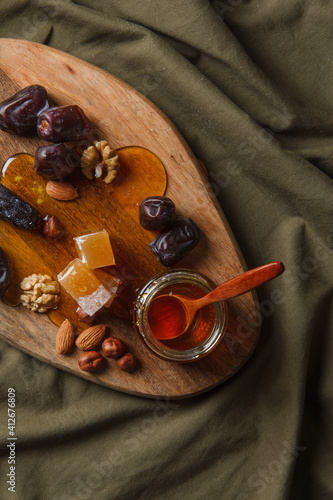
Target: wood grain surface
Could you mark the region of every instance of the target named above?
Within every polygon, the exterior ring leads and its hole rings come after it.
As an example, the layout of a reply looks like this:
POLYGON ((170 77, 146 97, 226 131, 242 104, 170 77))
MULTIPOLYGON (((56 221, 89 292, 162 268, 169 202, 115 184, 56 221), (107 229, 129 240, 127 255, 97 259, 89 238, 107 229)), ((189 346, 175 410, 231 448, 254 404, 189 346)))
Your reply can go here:
MULTIPOLYGON (((194 219, 203 232, 202 240, 196 248, 175 267, 201 272, 218 285, 244 271, 245 265, 227 222, 209 185, 204 171, 175 127, 166 116, 142 95, 125 83, 106 72, 74 57, 43 45, 19 40, 0 39, 0 100, 7 98, 20 88, 33 84, 43 85, 57 105, 76 104, 82 107, 93 124, 100 138, 106 139, 116 148, 139 146, 151 151, 162 163, 167 175, 166 195, 173 199, 179 212, 194 219)), ((131 394, 154 398, 184 398, 207 391, 231 377, 251 356, 259 337, 258 310, 255 293, 247 293, 241 297, 228 301, 229 320, 226 334, 216 349, 206 357, 193 363, 181 364, 162 360, 150 352, 138 337, 129 318, 120 297, 114 311, 103 314, 97 322, 105 322, 114 336, 123 339, 139 361, 139 369, 133 374, 121 372, 113 360, 106 360, 108 366, 96 374, 81 371, 77 366, 78 350, 67 356, 57 355, 55 348, 56 326, 52 324, 46 315, 37 315, 20 306, 14 308, 0 303, 1 321, 0 338, 14 346, 41 360, 91 381, 131 394)), ((119 215, 115 241, 115 253, 123 263, 134 261, 127 273, 142 282, 147 281, 164 269, 148 249, 148 243, 155 236, 139 227, 137 215, 137 203, 163 185, 163 179, 155 180, 155 175, 147 171, 145 179, 134 183, 133 190, 127 191, 121 182, 103 197, 87 217, 83 228, 70 225, 68 237, 101 229, 113 209, 119 215), (136 260, 139 247, 141 257, 136 260)), ((11 155, 24 152, 34 155, 35 147, 44 143, 35 137, 17 137, 0 132, 0 160, 2 165, 11 155)), ((10 249, 9 241, 18 242, 29 256, 30 243, 7 223, 0 221, 0 246, 10 249)), ((43 253, 34 248, 35 258, 40 261, 40 271, 59 272, 64 264, 59 256, 63 250, 59 241, 52 266, 43 253)), ((75 248, 69 245, 64 252, 64 260, 76 257, 75 248)), ((89 200, 81 195, 82 207, 89 211, 89 200)), ((36 203, 26 190, 29 201, 37 207, 36 203)), ((65 208, 54 205, 60 215, 65 208)), ((141 175, 134 168, 133 179, 141 175)), ((163 178, 163 171, 160 165, 157 170, 163 178)), ((110 220, 106 228, 112 232, 110 220)))

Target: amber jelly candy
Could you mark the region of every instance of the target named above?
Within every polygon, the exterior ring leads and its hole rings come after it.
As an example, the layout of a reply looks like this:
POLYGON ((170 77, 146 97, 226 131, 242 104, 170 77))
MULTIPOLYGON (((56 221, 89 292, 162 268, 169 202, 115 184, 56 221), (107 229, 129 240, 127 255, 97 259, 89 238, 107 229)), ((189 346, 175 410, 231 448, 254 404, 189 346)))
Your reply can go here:
POLYGON ((115 265, 115 261, 113 252, 108 233, 106 230, 102 230, 102 231, 81 236, 74 238, 78 253, 82 261, 87 264, 90 269, 94 269, 109 266, 115 265))
POLYGON ((59 282, 85 312, 91 316, 94 314, 105 305, 109 303, 112 298, 112 296, 108 290, 104 287, 88 266, 79 259, 73 259, 57 277, 59 282))

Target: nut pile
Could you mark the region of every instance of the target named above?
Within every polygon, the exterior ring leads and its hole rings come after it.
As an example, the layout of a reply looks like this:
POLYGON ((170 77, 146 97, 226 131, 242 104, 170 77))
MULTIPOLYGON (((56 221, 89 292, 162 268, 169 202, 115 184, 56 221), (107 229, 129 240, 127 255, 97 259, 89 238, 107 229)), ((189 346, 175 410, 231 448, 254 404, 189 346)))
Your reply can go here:
POLYGON ((126 346, 122 340, 115 337, 110 336, 104 339, 107 327, 102 324, 95 325, 88 328, 76 336, 76 326, 67 319, 65 319, 58 331, 56 339, 56 350, 58 354, 68 354, 72 349, 74 345, 79 349, 84 351, 78 359, 79 368, 84 371, 95 372, 103 365, 103 357, 108 358, 117 359, 116 364, 120 370, 128 372, 133 372, 138 366, 137 360, 133 354, 127 351, 126 346), (97 351, 101 344, 103 355, 97 351))

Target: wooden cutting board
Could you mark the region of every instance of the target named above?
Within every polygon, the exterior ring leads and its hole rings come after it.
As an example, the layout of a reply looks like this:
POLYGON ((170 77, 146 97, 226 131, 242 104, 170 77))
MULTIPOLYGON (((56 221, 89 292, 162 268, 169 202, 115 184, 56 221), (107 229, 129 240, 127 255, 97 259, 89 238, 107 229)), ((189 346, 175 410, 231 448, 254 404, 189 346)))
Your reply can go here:
MULTIPOLYGON (((204 234, 198 246, 175 267, 201 272, 218 285, 245 270, 245 264, 225 218, 210 187, 204 170, 176 128, 161 111, 137 91, 119 79, 100 69, 67 54, 40 44, 20 40, 0 39, 0 102, 22 88, 36 83, 44 86, 57 104, 76 104, 82 107, 98 132, 100 138, 106 139, 116 148, 139 146, 147 149, 162 163, 155 172, 149 171, 150 162, 142 172, 147 182, 139 181, 132 186, 131 195, 116 186, 112 189, 115 194, 112 206, 94 207, 94 214, 85 218, 91 232, 104 224, 98 219, 99 211, 104 211, 100 218, 105 222, 114 209, 122 214, 122 220, 117 220, 116 257, 135 262, 130 269, 134 279, 147 281, 164 269, 148 249, 148 244, 155 236, 142 229, 138 223, 137 203, 146 196, 160 194, 154 191, 154 181, 162 188, 164 172, 167 184, 165 194, 174 200, 178 212, 194 219, 204 234), (138 248, 143 257, 136 262, 135 258, 138 248)), ((138 337, 130 320, 121 318, 121 304, 114 305, 118 316, 104 315, 99 319, 110 326, 113 335, 122 338, 139 360, 139 369, 133 374, 121 372, 112 360, 107 360, 108 366, 103 371, 93 374, 81 371, 77 366, 78 351, 68 356, 58 355, 55 350, 55 340, 57 329, 46 316, 30 312, 21 306, 13 307, 0 303, 1 324, 0 338, 34 357, 91 381, 126 393, 153 398, 184 398, 207 391, 231 377, 251 356, 259 337, 256 294, 250 293, 228 301, 229 320, 225 336, 214 352, 194 363, 181 364, 162 360, 150 352, 138 337)), ((36 138, 15 137, 0 131, 0 161, 2 165, 12 154, 25 152, 33 155, 36 147, 44 142, 36 138)), ((26 245, 24 238, 12 229, 8 223, 0 221, 0 246, 5 246, 11 238, 19 238, 20 244, 26 245)), ((61 271, 61 265, 54 259, 54 269, 41 252, 41 265, 52 273, 61 271)), ((141 176, 141 167, 134 162, 131 168, 134 180, 141 176)), ((76 257, 74 246, 66 250, 68 257, 76 257)), ((89 209, 89 201, 82 196, 83 202, 89 209)), ((78 234, 85 234, 84 229, 77 227, 78 234)), ((75 230, 71 225, 69 238, 75 230)), ((61 254, 61 243, 57 253, 61 254)))

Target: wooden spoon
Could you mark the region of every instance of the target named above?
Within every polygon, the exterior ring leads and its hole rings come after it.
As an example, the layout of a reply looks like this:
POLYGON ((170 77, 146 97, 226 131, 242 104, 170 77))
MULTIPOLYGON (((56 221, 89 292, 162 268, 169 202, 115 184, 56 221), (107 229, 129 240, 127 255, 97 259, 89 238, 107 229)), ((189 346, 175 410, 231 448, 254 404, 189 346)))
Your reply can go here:
POLYGON ((175 338, 183 334, 190 326, 197 311, 203 307, 212 303, 232 298, 243 294, 252 290, 278 276, 284 271, 284 266, 282 262, 276 261, 248 271, 222 284, 206 295, 198 299, 194 299, 181 295, 173 294, 171 295, 167 294, 161 295, 152 300, 148 310, 148 319, 149 325, 154 335, 158 339, 170 339, 175 338))

